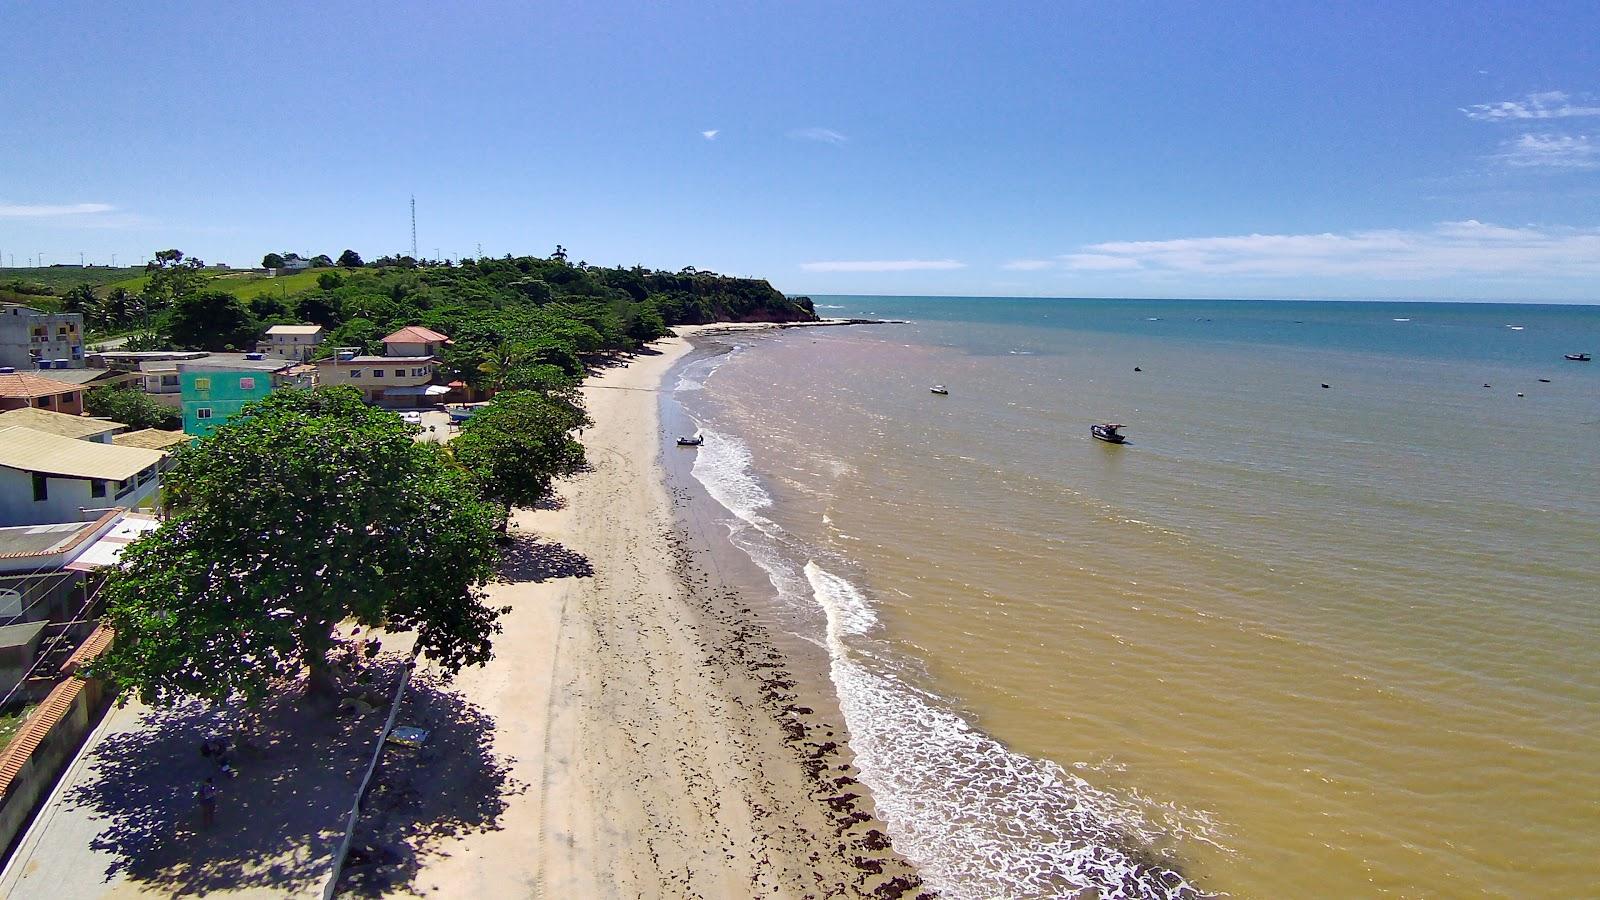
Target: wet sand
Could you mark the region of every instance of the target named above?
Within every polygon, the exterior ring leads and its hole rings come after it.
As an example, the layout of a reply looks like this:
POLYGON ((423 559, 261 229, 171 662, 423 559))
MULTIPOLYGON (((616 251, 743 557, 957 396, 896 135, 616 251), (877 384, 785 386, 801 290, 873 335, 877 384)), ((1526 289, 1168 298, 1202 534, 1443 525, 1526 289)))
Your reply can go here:
POLYGON ((507 583, 492 588, 492 601, 510 607, 490 665, 462 673, 452 687, 491 718, 493 751, 507 766, 509 782, 497 828, 444 837, 423 848, 413 891, 434 896, 913 897, 922 891, 914 871, 889 846, 849 765, 842 726, 825 693, 796 678, 790 649, 762 625, 757 602, 710 549, 719 525, 695 513, 685 488, 669 493, 662 465, 658 385, 690 346, 680 337, 586 381, 584 393, 594 425, 583 434, 592 470, 564 484, 552 508, 517 513, 514 526, 523 553, 514 554, 507 583))

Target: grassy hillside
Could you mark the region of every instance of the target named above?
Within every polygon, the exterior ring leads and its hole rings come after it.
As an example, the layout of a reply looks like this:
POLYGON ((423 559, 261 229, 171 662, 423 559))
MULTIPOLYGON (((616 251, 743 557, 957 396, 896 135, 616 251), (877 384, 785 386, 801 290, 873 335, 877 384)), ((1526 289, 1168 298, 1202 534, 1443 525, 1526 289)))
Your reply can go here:
POLYGON ((84 284, 99 287, 140 275, 144 270, 142 265, 137 267, 99 267, 77 268, 65 267, 23 268, 0 268, 0 286, 18 280, 31 284, 40 285, 57 295, 84 284))

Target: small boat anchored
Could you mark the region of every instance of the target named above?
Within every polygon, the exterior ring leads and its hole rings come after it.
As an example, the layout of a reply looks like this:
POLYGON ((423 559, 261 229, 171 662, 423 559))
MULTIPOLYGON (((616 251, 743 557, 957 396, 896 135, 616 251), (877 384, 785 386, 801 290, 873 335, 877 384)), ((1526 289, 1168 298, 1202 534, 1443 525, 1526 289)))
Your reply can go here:
POLYGON ((1586 362, 1591 361, 1592 357, 1589 353, 1570 353, 1564 355, 1564 358, 1569 361, 1581 361, 1586 362))
POLYGON ((1119 432, 1124 425, 1113 423, 1102 423, 1091 426, 1091 434, 1093 438, 1107 443, 1120 444, 1125 443, 1127 437, 1119 432))
POLYGON ((944 385, 936 385, 930 388, 930 392, 937 395, 948 395, 949 391, 944 385))
POLYGON ((678 446, 689 447, 697 447, 702 445, 704 441, 703 434, 697 433, 691 437, 685 437, 681 436, 677 438, 676 442, 678 446))

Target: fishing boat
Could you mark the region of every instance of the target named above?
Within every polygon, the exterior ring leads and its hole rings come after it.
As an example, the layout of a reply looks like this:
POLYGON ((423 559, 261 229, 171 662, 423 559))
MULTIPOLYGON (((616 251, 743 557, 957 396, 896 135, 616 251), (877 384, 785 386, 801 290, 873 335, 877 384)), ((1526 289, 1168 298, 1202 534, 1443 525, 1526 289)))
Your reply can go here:
POLYGON ((702 434, 698 433, 691 437, 685 437, 681 436, 677 438, 676 442, 678 446, 691 447, 697 447, 703 444, 704 438, 702 434))
POLYGON ((948 395, 949 393, 948 389, 942 385, 936 385, 930 388, 931 393, 939 395, 948 395))
POLYGON ((1576 353, 1574 354, 1565 354, 1565 359, 1571 361, 1591 361, 1592 356, 1588 353, 1576 353))
POLYGON ((1093 438, 1109 443, 1120 444, 1126 442, 1126 436, 1119 432, 1124 426, 1120 424, 1110 423, 1102 423, 1091 426, 1091 434, 1093 438))

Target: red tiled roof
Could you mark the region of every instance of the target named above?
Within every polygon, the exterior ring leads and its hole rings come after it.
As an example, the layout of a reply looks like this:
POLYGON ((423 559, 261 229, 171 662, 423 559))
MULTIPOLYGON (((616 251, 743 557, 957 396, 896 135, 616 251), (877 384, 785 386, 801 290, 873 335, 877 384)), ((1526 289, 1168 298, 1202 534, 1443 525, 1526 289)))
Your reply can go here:
POLYGON ((449 338, 443 334, 422 326, 406 326, 383 338, 383 343, 415 343, 448 342, 449 338))
POLYGON ((49 396, 78 391, 83 388, 79 385, 48 379, 26 372, 0 374, 0 397, 19 398, 34 398, 42 396, 49 396))

